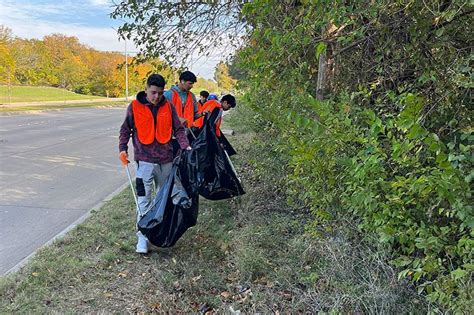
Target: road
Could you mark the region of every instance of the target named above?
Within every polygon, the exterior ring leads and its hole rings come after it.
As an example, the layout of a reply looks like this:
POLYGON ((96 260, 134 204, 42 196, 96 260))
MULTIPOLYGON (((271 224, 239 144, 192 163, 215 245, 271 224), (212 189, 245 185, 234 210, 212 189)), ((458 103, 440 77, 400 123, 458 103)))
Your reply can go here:
POLYGON ((119 129, 125 115, 125 108, 77 108, 58 111, 48 111, 31 114, 0 116, 0 271, 2 275, 85 214, 107 196, 128 181, 118 158, 118 137, 119 129))

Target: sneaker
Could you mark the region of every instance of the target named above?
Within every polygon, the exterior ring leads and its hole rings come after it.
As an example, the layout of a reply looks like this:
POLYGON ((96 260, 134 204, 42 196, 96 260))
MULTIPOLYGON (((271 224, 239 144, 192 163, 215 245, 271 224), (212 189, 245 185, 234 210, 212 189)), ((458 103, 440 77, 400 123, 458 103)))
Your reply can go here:
POLYGON ((148 253, 148 241, 146 237, 139 231, 140 232, 137 232, 138 241, 136 247, 136 252, 139 253, 144 254, 148 253))

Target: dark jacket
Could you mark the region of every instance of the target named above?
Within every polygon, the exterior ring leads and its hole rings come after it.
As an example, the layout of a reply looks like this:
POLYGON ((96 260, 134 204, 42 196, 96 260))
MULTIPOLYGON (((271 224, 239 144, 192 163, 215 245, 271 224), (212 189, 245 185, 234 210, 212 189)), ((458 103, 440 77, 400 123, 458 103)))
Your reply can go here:
MULTIPOLYGON (((151 163, 157 163, 162 164, 172 162, 173 158, 173 151, 171 143, 163 144, 158 143, 155 138, 153 143, 147 145, 140 143, 137 136, 133 114, 132 105, 130 104, 127 109, 126 117, 121 127, 119 138, 119 151, 128 151, 128 143, 131 136, 134 149, 134 161, 143 161, 151 163)), ((190 145, 186 136, 184 128, 180 122, 173 105, 172 107, 172 124, 173 132, 181 148, 184 149, 190 145)), ((163 97, 161 102, 155 106, 147 101, 145 92, 143 91, 137 94, 136 99, 141 103, 146 105, 152 112, 156 122, 156 114, 159 107, 163 105, 165 101, 165 97, 163 97)))

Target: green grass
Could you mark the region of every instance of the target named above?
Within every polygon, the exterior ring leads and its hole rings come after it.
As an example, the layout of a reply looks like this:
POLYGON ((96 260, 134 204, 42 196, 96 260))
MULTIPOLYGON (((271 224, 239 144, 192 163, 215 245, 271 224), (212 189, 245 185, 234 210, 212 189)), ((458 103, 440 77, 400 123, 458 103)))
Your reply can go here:
MULTIPOLYGON (((23 86, 11 86, 11 103, 26 102, 54 101, 69 100, 92 99, 97 99, 102 97, 90 95, 83 95, 71 92, 64 89, 49 87, 23 86)), ((0 104, 7 104, 10 102, 8 90, 8 87, 0 85, 0 104)))
POLYGON ((91 107, 117 106, 125 106, 129 104, 123 101, 110 101, 108 102, 81 103, 68 104, 40 105, 28 106, 0 107, 0 113, 16 113, 34 111, 50 110, 55 109, 55 110, 68 108, 91 107))
POLYGON ((153 249, 150 254, 143 256, 134 253, 135 238, 134 227, 134 203, 129 189, 122 192, 61 240, 42 250, 20 271, 0 280, 0 309, 6 313, 195 313, 211 309, 218 313, 231 313, 232 309, 247 313, 309 313, 324 312, 347 313, 426 313, 428 309, 419 296, 396 279, 396 272, 387 265, 384 251, 367 245, 373 240, 355 238, 350 222, 341 225, 341 229, 315 238, 305 233, 305 226, 312 219, 308 212, 288 208, 284 193, 276 186, 271 165, 266 170, 255 167, 255 161, 266 162, 266 155, 255 142, 255 135, 247 130, 238 117, 243 114, 237 110, 226 118, 231 124, 225 122, 223 128, 236 130, 236 135, 228 137, 239 153, 233 160, 248 194, 234 199, 216 202, 202 200, 197 226, 189 230, 172 249, 153 249))

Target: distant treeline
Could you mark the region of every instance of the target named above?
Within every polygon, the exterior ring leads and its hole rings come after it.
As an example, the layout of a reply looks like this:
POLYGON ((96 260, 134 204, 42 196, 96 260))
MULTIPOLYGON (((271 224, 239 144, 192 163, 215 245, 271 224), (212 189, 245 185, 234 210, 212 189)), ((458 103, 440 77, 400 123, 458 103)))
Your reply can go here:
MULTIPOLYGON (((98 51, 79 42, 78 38, 59 34, 46 35, 42 40, 34 39, 26 39, 14 37, 10 29, 0 25, 0 84, 13 85, 38 85, 64 88, 77 93, 97 95, 111 97, 125 96, 125 55, 119 52, 108 52, 98 51)), ((160 60, 156 59, 146 63, 134 64, 134 57, 128 56, 128 78, 129 94, 132 95, 143 88, 147 75, 155 70, 165 76, 170 84, 175 82, 176 77, 176 70, 166 65, 160 60)), ((194 87, 213 91, 217 90, 217 82, 200 78, 194 87)))

